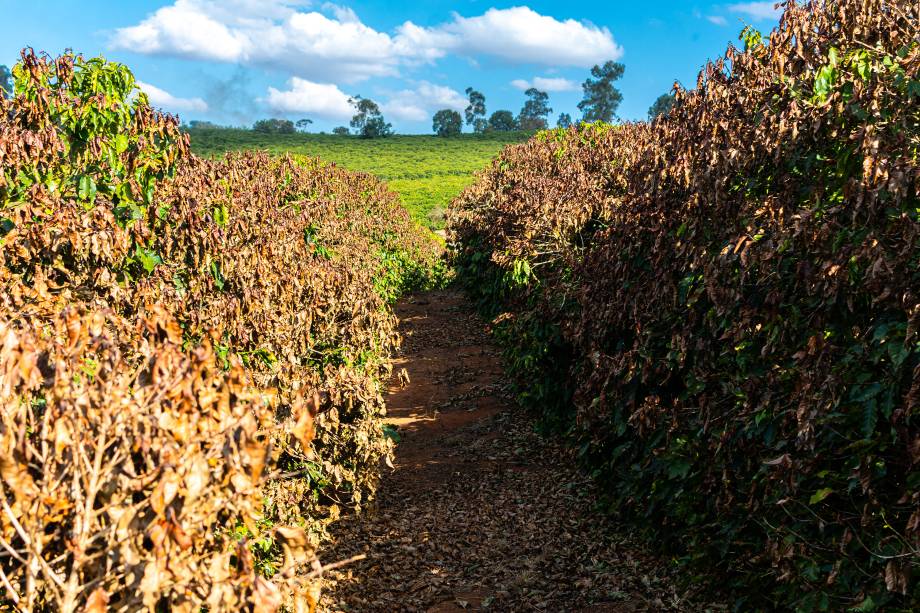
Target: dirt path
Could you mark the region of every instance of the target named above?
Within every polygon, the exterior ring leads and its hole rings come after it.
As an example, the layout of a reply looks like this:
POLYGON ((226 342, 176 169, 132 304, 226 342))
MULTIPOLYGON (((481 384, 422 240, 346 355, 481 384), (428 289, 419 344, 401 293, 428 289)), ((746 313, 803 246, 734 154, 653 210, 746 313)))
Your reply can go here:
POLYGON ((345 519, 334 527, 334 544, 322 553, 325 560, 345 559, 364 552, 367 559, 327 575, 322 607, 324 611, 594 611, 598 612, 692 610, 679 594, 675 593, 662 563, 641 552, 610 520, 594 511, 592 487, 575 471, 570 456, 532 434, 532 423, 508 396, 497 349, 491 344, 482 321, 469 311, 460 293, 438 291, 412 297, 397 308, 405 343, 394 372, 406 368, 410 381, 407 385, 395 375, 388 397, 388 422, 396 426, 401 437, 394 469, 383 476, 376 508, 359 517, 345 519))

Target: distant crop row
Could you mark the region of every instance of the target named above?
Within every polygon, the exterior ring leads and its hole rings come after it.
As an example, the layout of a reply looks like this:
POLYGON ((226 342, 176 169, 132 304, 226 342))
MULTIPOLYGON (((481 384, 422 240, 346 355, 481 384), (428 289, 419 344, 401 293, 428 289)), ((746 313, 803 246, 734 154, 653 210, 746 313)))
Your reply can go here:
POLYGON ((250 149, 263 149, 273 153, 314 156, 354 171, 368 172, 388 182, 389 187, 398 193, 413 219, 432 228, 443 228, 443 212, 450 201, 472 182, 474 173, 484 167, 506 144, 522 142, 529 136, 521 132, 496 132, 485 134, 469 134, 449 139, 426 136, 395 135, 385 139, 369 140, 318 134, 262 134, 248 130, 221 128, 189 128, 193 152, 205 156, 223 156, 226 152, 250 149))
POLYGON ((318 597, 316 549, 326 525, 348 509, 362 505, 373 492, 378 464, 393 448, 381 427, 381 380, 397 338, 388 304, 407 287, 427 284, 438 260, 438 246, 412 223, 395 196, 376 179, 315 162, 250 153, 212 161, 193 157, 175 120, 152 111, 124 66, 66 55, 54 60, 26 52, 15 70, 16 96, 0 102, 0 608, 55 611, 152 610, 183 611, 312 610, 318 597))
POLYGON ((527 144, 509 147, 452 206, 447 225, 459 273, 482 308, 491 315, 524 399, 541 412, 544 429, 568 436, 584 465, 602 485, 610 509, 643 531, 685 567, 688 582, 707 581, 732 595, 737 610, 866 611, 920 608, 920 209, 920 9, 914 1, 790 2, 778 28, 766 38, 749 28, 743 34, 745 50, 729 49, 724 59, 705 67, 693 91, 678 91, 672 110, 650 124, 594 125, 542 133, 527 144))

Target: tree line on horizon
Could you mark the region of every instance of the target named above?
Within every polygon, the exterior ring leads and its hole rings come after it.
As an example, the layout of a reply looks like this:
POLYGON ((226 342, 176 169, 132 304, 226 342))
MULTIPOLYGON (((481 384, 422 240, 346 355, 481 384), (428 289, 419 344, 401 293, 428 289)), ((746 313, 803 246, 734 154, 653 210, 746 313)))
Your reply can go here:
MULTIPOLYGON (((549 115, 554 111, 548 104, 549 94, 533 86, 525 91, 526 101, 516 118, 510 110, 497 110, 486 118, 487 113, 484 94, 469 86, 465 91, 469 102, 462 118, 459 112, 451 109, 440 110, 433 116, 433 131, 440 136, 453 136, 462 133, 463 120, 476 133, 517 130, 531 132, 549 128, 549 115)), ((583 84, 583 100, 577 105, 583 114, 582 122, 613 121, 622 98, 621 92, 614 86, 614 82, 622 77, 626 67, 621 63, 609 61, 601 65, 594 65, 589 78, 583 84)), ((557 118, 557 127, 568 128, 574 124, 570 114, 562 112, 557 118)))
MULTIPOLYGON (((476 133, 522 131, 533 132, 549 128, 549 117, 553 110, 549 105, 549 94, 535 87, 527 88, 525 103, 517 115, 506 109, 497 110, 487 116, 485 95, 472 87, 467 87, 465 91, 469 103, 462 114, 454 109, 440 109, 432 116, 432 129, 436 135, 444 137, 456 136, 462 133, 464 124, 476 133)), ((577 108, 582 112, 581 123, 590 123, 598 121, 612 122, 624 97, 614 84, 625 72, 624 64, 612 61, 592 67, 590 77, 582 83, 583 97, 577 108)), ((380 138, 394 134, 392 125, 386 121, 378 104, 370 99, 357 94, 348 100, 356 111, 348 126, 338 126, 331 131, 335 135, 353 135, 363 138, 380 138)), ((313 121, 305 117, 296 121, 280 118, 267 118, 256 121, 249 129, 255 132, 267 134, 291 134, 308 131, 313 121)), ((674 100, 673 92, 660 95, 648 110, 649 121, 669 111, 674 100)), ((11 97, 13 90, 12 73, 6 65, 0 65, 0 96, 11 97)), ((227 127, 209 121, 193 120, 185 125, 192 129, 213 129, 227 127)), ((567 128, 576 124, 570 113, 559 113, 556 123, 556 127, 567 128)))
MULTIPOLYGON (((523 131, 534 132, 549 128, 549 117, 553 111, 549 104, 549 94, 533 86, 525 91, 526 101, 516 117, 511 110, 499 109, 488 115, 485 95, 471 86, 465 89, 468 104, 463 113, 449 108, 439 110, 432 116, 432 130, 437 136, 448 137, 461 135, 465 124, 475 133, 523 131)), ((598 121, 612 122, 624 97, 614 84, 625 72, 624 64, 612 61, 592 67, 590 77, 582 84, 583 98, 577 107, 582 113, 581 123, 590 123, 598 121)), ((363 138, 380 138, 394 134, 391 124, 386 121, 378 104, 371 99, 356 95, 348 100, 356 111, 348 127, 340 126, 332 130, 333 135, 353 135, 363 138)), ((285 119, 262 119, 253 124, 252 131, 270 134, 292 134, 298 131, 306 131, 313 122, 306 118, 296 122, 285 119)), ((648 110, 649 121, 669 111, 674 101, 673 92, 660 95, 648 110)), ((562 112, 557 118, 556 127, 569 128, 577 123, 569 113, 562 112)), ((210 122, 191 121, 190 127, 220 127, 210 122)))

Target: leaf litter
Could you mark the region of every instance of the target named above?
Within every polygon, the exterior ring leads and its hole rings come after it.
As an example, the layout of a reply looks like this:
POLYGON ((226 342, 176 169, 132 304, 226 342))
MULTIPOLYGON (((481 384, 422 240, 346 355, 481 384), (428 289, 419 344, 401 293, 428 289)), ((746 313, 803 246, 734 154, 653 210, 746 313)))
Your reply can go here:
POLYGON ((404 341, 395 369, 406 374, 395 376, 387 397, 388 424, 399 433, 394 470, 384 472, 376 502, 365 514, 345 518, 334 526, 324 559, 344 559, 363 554, 367 558, 325 574, 321 611, 591 611, 696 611, 704 609, 695 595, 677 589, 673 568, 644 549, 614 520, 597 509, 597 494, 590 481, 576 469, 572 453, 533 432, 533 419, 516 405, 502 373, 500 353, 461 295, 452 291, 435 291, 403 301, 397 309, 404 341))

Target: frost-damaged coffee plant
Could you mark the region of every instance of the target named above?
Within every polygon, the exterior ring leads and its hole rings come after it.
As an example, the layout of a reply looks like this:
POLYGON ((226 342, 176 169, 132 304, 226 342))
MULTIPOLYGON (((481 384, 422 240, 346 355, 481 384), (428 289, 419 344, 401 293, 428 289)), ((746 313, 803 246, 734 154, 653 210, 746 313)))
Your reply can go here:
POLYGON ((745 29, 743 51, 730 47, 724 59, 703 69, 694 91, 677 91, 675 108, 650 124, 598 125, 542 133, 526 145, 510 147, 452 206, 449 225, 459 271, 473 294, 492 315, 525 399, 541 410, 545 428, 569 435, 585 465, 603 484, 611 508, 646 531, 686 567, 688 582, 714 576, 737 597, 737 610, 916 610, 920 605, 920 434, 920 217, 920 9, 915 1, 787 2, 779 27, 767 37, 745 29))
POLYGON ((380 379, 388 372, 388 353, 398 341, 387 303, 411 282, 425 283, 438 258, 438 246, 413 226, 393 195, 370 176, 354 175, 323 164, 250 154, 210 162, 192 157, 176 120, 151 109, 127 68, 98 59, 40 57, 27 50, 15 70, 16 96, 0 102, 0 558, 0 602, 25 610, 241 610, 314 609, 321 567, 315 552, 327 523, 373 494, 376 470, 392 446, 381 430, 380 379))

